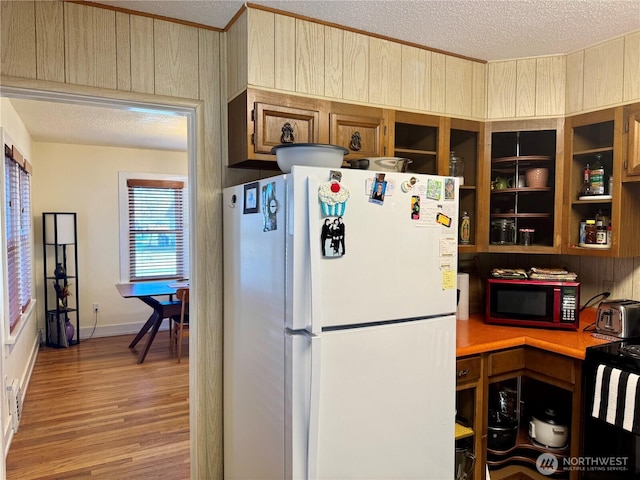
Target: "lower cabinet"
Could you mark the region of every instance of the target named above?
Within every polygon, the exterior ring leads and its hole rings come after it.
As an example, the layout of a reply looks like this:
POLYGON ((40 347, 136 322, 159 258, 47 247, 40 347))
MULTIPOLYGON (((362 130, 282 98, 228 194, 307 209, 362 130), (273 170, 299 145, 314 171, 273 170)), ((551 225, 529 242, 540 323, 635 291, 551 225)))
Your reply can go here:
POLYGON ((455 471, 454 479, 483 479, 484 457, 484 451, 482 430, 484 413, 483 400, 483 364, 482 359, 479 355, 457 359, 456 369, 457 383, 456 408, 456 429, 455 436, 456 440, 455 471))
POLYGON ((472 476, 454 478, 484 479, 486 470, 490 472, 491 480, 532 478, 537 479, 549 478, 574 480, 579 478, 579 472, 570 468, 571 459, 579 456, 581 439, 580 416, 581 382, 581 361, 565 356, 527 346, 496 351, 476 356, 458 358, 457 362, 456 447, 456 463, 463 462, 465 450, 476 457, 472 476))

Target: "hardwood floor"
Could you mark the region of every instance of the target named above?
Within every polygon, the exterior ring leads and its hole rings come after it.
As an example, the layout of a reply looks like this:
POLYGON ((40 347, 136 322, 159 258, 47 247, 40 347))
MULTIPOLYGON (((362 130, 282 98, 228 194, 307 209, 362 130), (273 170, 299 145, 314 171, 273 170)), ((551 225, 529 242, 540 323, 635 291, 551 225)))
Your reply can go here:
POLYGON ((6 461, 8 480, 63 479, 97 478, 101 480, 132 479, 161 479, 182 480, 189 479, 189 468, 188 339, 184 344, 181 364, 169 350, 168 331, 159 332, 143 364, 136 363, 143 341, 134 350, 127 347, 133 336, 93 338, 66 349, 41 347, 23 405, 23 412, 18 432, 14 435, 6 461))

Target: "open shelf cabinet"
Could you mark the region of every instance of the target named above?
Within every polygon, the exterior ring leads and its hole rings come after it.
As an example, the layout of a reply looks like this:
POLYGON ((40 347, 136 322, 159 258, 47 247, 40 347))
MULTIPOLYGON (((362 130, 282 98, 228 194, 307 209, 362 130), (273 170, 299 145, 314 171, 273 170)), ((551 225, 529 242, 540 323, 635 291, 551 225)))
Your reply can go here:
POLYGON ((564 188, 567 207, 564 222, 563 253, 574 255, 588 255, 604 257, 628 257, 640 255, 640 244, 628 226, 640 224, 640 183, 625 181, 624 135, 624 107, 617 107, 610 109, 574 116, 567 119, 566 138, 567 149, 564 188), (587 244, 580 241, 580 223, 593 218, 599 210, 610 220, 610 241, 607 245, 587 244), (591 165, 596 161, 602 161, 605 173, 605 195, 580 197, 578 193, 584 180, 584 170, 587 163, 591 165))

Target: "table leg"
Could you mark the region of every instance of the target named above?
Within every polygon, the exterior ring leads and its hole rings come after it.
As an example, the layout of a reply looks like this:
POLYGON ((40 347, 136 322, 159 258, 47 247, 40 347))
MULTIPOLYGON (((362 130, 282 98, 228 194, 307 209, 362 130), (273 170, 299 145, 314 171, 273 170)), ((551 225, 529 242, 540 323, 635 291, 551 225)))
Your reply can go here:
POLYGON ((140 355, 137 364, 143 363, 146 356, 156 335, 163 320, 163 315, 156 315, 156 320, 152 327, 148 338, 143 350, 140 355))
POLYGON ((139 332, 129 345, 129 348, 133 348, 142 338, 147 332, 154 324, 158 315, 158 312, 154 310, 154 311, 147 321, 140 330, 139 332))

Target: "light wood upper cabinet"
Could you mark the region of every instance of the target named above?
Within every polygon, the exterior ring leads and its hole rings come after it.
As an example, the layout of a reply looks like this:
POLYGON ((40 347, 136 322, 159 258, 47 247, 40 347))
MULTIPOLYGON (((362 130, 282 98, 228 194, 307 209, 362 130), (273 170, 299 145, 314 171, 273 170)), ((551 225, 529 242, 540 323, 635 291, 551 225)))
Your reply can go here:
POLYGON ((326 26, 325 31, 325 96, 340 99, 343 97, 343 53, 344 31, 336 28, 326 26))
POLYGON ((564 114, 565 105, 566 61, 564 56, 556 56, 534 59, 527 59, 490 63, 488 67, 488 118, 499 119, 538 117, 544 117, 564 114))
POLYGON ((624 61, 623 100, 626 101, 640 99, 640 32, 626 36, 624 40, 624 61))
POLYGON ((244 11, 229 28, 224 37, 226 45, 227 102, 246 89, 249 76, 248 51, 248 11, 244 11))
POLYGON ((471 116, 474 93, 473 72, 473 62, 456 57, 446 56, 446 71, 445 110, 448 114, 464 116, 471 116))
POLYGON ((516 116, 517 64, 514 60, 510 62, 496 62, 488 64, 488 118, 512 118, 516 116))
MULTIPOLYGON (((247 62, 247 75, 245 84, 274 88, 275 76, 275 13, 254 9, 247 9, 247 51, 246 56, 242 56, 243 51, 238 48, 239 58, 231 61, 242 61, 247 62)), ((295 56, 295 45, 289 45, 286 51, 295 56)), ((241 27, 239 34, 244 33, 241 27)), ((241 82, 242 78, 237 79, 241 82)))
POLYGON ((369 42, 370 54, 369 61, 370 65, 369 86, 369 93, 370 103, 378 104, 396 107, 401 105, 402 68, 401 70, 402 57, 401 53, 402 49, 399 43, 372 37, 369 42))
POLYGON ((430 74, 431 52, 425 50, 410 46, 403 45, 401 50, 402 60, 401 89, 401 107, 426 111, 430 111, 430 74))
POLYGON ((228 90, 229 100, 248 87, 270 88, 349 102, 480 120, 501 120, 545 118, 615 105, 640 99, 640 31, 571 54, 484 63, 438 52, 427 50, 372 36, 252 8, 248 8, 227 31, 228 90))
POLYGON ((584 61, 584 90, 583 109, 587 110, 609 105, 613 105, 622 101, 623 95, 624 38, 619 38, 585 50, 584 61))
POLYGON ((343 40, 343 99, 364 102, 369 102, 369 92, 368 88, 369 74, 369 37, 364 35, 348 31, 344 31, 343 40))
POLYGON ((446 113, 446 85, 447 81, 446 72, 446 56, 440 53, 432 52, 431 57, 431 79, 430 83, 431 89, 431 107, 433 112, 440 113, 446 113))
POLYGON ((287 91, 296 91, 296 55, 297 51, 296 36, 296 20, 291 17, 275 15, 275 31, 274 35, 275 47, 274 56, 276 68, 274 74, 274 85, 276 89, 287 91))
POLYGON ((325 73, 324 46, 324 39, 325 27, 320 24, 312 22, 300 20, 296 20, 295 58, 296 70, 296 91, 300 93, 319 95, 324 95, 325 91, 324 84, 325 73))
POLYGON ((563 56, 553 56, 536 59, 536 65, 535 116, 560 115, 564 114, 565 102, 566 72, 566 58, 563 56))

